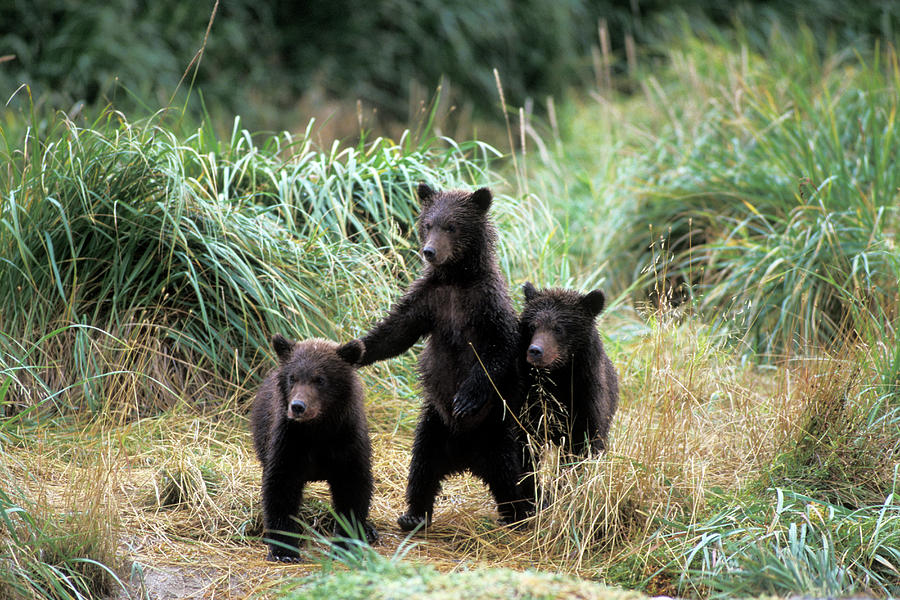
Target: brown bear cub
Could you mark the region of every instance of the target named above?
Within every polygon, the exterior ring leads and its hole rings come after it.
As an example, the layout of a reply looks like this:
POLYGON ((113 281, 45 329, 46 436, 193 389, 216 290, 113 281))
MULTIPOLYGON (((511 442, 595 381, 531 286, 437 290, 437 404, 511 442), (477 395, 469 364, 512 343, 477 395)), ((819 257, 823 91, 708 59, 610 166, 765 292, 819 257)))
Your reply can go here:
POLYGON ((360 365, 366 365, 402 354, 421 338, 428 337, 418 362, 425 399, 415 433, 406 496, 408 509, 398 520, 399 527, 408 531, 430 522, 441 481, 448 475, 468 470, 483 480, 492 492, 503 523, 518 523, 531 513, 533 492, 524 491, 519 483, 524 477, 523 447, 513 417, 520 403, 514 353, 517 342, 516 317, 494 251, 496 232, 487 215, 493 197, 487 187, 473 191, 435 191, 423 183, 418 188, 421 210, 417 225, 425 269, 383 319, 360 340, 352 340, 338 350, 349 361, 352 354, 361 352, 360 365))
POLYGON ((572 291, 560 289, 537 290, 529 281, 524 286, 525 305, 519 321, 520 340, 518 358, 525 388, 521 420, 528 434, 538 443, 551 442, 574 454, 585 455, 588 449, 597 452, 606 450, 609 427, 617 407, 619 394, 616 372, 602 345, 594 321, 604 308, 606 298, 599 289, 585 295, 572 291))
MULTIPOLYGON (((337 355, 335 342, 319 339, 293 342, 277 334, 271 340, 280 364, 265 377, 252 407, 251 422, 255 450, 262 467, 262 498, 265 534, 269 541, 268 560, 299 561, 296 535, 299 529, 295 519, 305 484, 310 481, 327 481, 330 487, 334 512, 356 529, 362 527, 370 544, 376 537, 375 531, 367 521, 373 489, 370 444, 364 410, 362 384, 352 365, 337 355)), ((339 523, 335 525, 335 536, 357 536, 356 531, 346 533, 339 523)), ((352 360, 352 354, 344 352, 352 360)))

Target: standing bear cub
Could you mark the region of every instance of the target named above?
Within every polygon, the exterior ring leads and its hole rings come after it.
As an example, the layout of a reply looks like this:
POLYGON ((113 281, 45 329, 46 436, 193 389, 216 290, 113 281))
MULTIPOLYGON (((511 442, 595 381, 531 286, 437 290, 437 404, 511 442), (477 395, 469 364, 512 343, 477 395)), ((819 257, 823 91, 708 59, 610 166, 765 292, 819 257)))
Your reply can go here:
POLYGON ((487 187, 473 191, 435 191, 421 183, 417 191, 422 209, 417 223, 425 269, 383 319, 360 340, 352 340, 338 350, 348 360, 361 353, 358 364, 366 365, 401 354, 421 338, 428 337, 418 362, 424 399, 415 434, 406 493, 407 511, 397 519, 400 527, 408 531, 430 522, 441 481, 448 475, 468 470, 485 482, 493 494, 503 523, 521 522, 531 511, 533 494, 520 488, 525 473, 521 441, 513 422, 520 401, 514 354, 517 342, 516 317, 494 251, 496 232, 487 215, 493 197, 487 187))
MULTIPOLYGON (((334 513, 353 526, 354 531, 345 532, 338 522, 335 526, 335 536, 356 536, 362 527, 370 543, 376 538, 375 530, 367 522, 373 488, 370 444, 364 411, 362 385, 352 365, 338 356, 335 342, 319 339, 293 342, 276 333, 271 340, 280 364, 265 377, 252 407, 251 422, 255 450, 262 467, 262 498, 265 534, 269 541, 269 560, 294 561, 299 559, 296 534, 299 530, 295 518, 306 482, 323 480, 329 483, 334 513)), ((349 359, 359 358, 345 352, 349 359)))
POLYGON ((606 449, 609 427, 618 403, 618 385, 616 372, 602 345, 594 321, 604 308, 606 298, 599 289, 584 295, 573 291, 558 289, 538 290, 529 282, 524 285, 525 305, 519 321, 520 341, 518 354, 525 387, 522 420, 528 434, 537 442, 551 442, 559 446, 565 440, 565 449, 576 454, 585 455, 588 448, 598 452, 606 449))

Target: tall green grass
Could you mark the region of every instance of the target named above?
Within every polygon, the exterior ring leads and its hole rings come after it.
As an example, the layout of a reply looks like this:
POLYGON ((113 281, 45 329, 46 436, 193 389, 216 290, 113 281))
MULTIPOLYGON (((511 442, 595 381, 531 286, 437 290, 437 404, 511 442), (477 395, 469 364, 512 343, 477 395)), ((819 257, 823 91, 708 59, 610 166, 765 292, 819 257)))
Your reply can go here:
POLYGON ((9 162, 0 216, 0 314, 3 318, 4 380, 11 406, 33 404, 35 385, 57 404, 97 411, 113 397, 141 410, 168 406, 185 394, 192 403, 217 403, 223 394, 246 393, 245 382, 268 352, 268 337, 274 332, 335 337, 394 294, 394 281, 406 281, 417 264, 408 249, 415 214, 414 185, 423 179, 439 186, 464 184, 483 177, 494 150, 481 144, 464 145, 406 134, 398 143, 382 138, 354 147, 318 149, 311 140, 312 129, 299 139, 287 134, 257 141, 236 122, 230 138, 222 140, 205 127, 183 140, 151 121, 131 123, 118 113, 108 113, 85 129, 60 116, 51 127, 30 127, 22 139, 6 139, 5 157, 9 162), (115 389, 128 374, 141 381, 139 399, 115 389))
POLYGON ((826 596, 865 593, 893 596, 899 592, 896 575, 900 564, 900 553, 897 546, 900 534, 900 515, 892 493, 880 503, 852 510, 791 491, 778 488, 772 491, 771 502, 724 508, 689 530, 685 555, 686 581, 708 588, 718 597, 729 597, 766 594, 783 595, 802 593, 826 596))
POLYGON ((638 66, 635 79, 640 95, 624 101, 607 92, 569 112, 572 120, 533 169, 537 185, 566 200, 552 205, 558 217, 573 223, 579 256, 588 261, 609 260, 611 280, 622 290, 634 285, 672 297, 675 304, 694 297, 702 310, 724 326, 745 330, 750 347, 762 352, 802 352, 859 334, 873 310, 892 324, 896 320, 898 262, 895 236, 900 176, 892 166, 900 147, 897 113, 900 83, 897 55, 890 43, 862 42, 844 49, 800 26, 792 30, 776 21, 765 29, 738 26, 734 32, 694 30, 687 24, 662 47, 669 68, 648 72, 638 66), (590 215, 595 225, 581 230, 580 215, 590 215))
MULTIPOLYGON (((795 38, 776 31, 769 40, 772 52, 757 54, 743 44, 744 64, 725 66, 714 85, 707 84, 702 123, 692 132, 678 160, 660 174, 644 201, 649 219, 659 219, 658 228, 669 230, 675 265, 687 284, 699 282, 702 309, 736 320, 751 332, 755 346, 762 350, 804 350, 808 344, 826 344, 864 326, 853 319, 856 307, 896 305, 896 282, 900 267, 893 249, 899 179, 891 159, 900 147, 900 134, 896 120, 900 76, 895 52, 875 47, 866 57, 838 53, 819 61, 818 47, 801 34, 795 38)), ((695 42, 679 58, 686 78, 719 58, 719 48, 695 42)))

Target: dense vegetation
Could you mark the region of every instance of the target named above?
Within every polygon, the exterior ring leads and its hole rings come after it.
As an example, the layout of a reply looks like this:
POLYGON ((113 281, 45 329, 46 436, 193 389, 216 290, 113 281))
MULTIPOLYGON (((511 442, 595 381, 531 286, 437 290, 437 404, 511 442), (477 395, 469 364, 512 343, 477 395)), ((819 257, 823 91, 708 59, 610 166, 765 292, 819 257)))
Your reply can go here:
POLYGON ((890 0, 869 1, 851 11, 837 0, 749 0, 734 7, 710 0, 564 0, 476 0, 403 2, 399 1, 319 0, 297 4, 288 0, 208 2, 117 0, 69 2, 18 0, 0 5, 0 89, 8 96, 23 83, 28 83, 39 106, 70 111, 82 103, 92 106, 110 103, 130 114, 170 104, 183 106, 187 89, 201 93, 204 101, 187 103, 193 113, 241 114, 252 129, 293 127, 316 102, 348 103, 351 115, 359 98, 381 124, 409 121, 442 81, 445 111, 455 106, 453 119, 471 128, 471 116, 496 119, 498 102, 494 68, 503 79, 507 100, 516 107, 603 79, 606 68, 624 72, 630 42, 650 61, 666 54, 656 46, 670 28, 672 11, 686 10, 695 24, 713 30, 737 18, 753 25, 762 38, 773 21, 803 15, 819 39, 836 34, 841 43, 865 34, 891 39, 900 24, 900 7, 890 0))
MULTIPOLYGON (((422 594, 478 596, 488 586, 590 597, 616 593, 561 576, 481 569, 502 564, 575 574, 645 592, 693 596, 900 594, 899 67, 891 3, 834 30, 834 5, 822 0, 818 17, 804 26, 759 6, 721 29, 704 18, 643 20, 644 42, 633 66, 615 69, 586 94, 559 97, 539 111, 519 113, 508 130, 512 154, 482 142, 463 143, 434 133, 435 112, 397 139, 364 134, 357 143, 321 143, 316 123, 298 134, 258 135, 173 111, 137 118, 109 109, 86 107, 78 116, 52 112, 49 90, 88 95, 76 65, 20 93, 0 121, 0 598, 93 597, 150 577, 158 565, 248 566, 236 592, 229 576, 214 580, 234 593, 330 597, 351 587, 367 598, 418 585, 422 594), (300 578, 281 588, 286 573, 260 562, 258 474, 246 434, 246 404, 271 356, 266 337, 274 332, 340 339, 360 334, 417 271, 412 232, 415 182, 494 187, 502 264, 517 302, 523 281, 541 285, 604 287, 612 306, 603 314, 602 331, 623 385, 610 453, 574 463, 550 450, 540 475, 549 496, 531 528, 515 532, 495 528, 486 491, 466 480, 448 482, 435 529, 418 546, 389 533, 400 504, 418 402, 411 356, 365 370, 378 487, 372 513, 385 534, 381 548, 339 558, 355 568, 300 578), (468 573, 447 576, 462 560, 468 573)), ((125 29, 103 33, 106 5, 125 8, 126 22, 148 26, 156 9, 131 2, 57 10, 59 20, 94 44, 114 44, 125 29)), ((201 38, 208 15, 186 6, 167 14, 172 28, 201 38)), ((524 69, 510 88, 504 114, 515 114, 529 87, 524 69)), ((243 17, 247 23, 270 23, 285 8, 273 3, 243 17)), ((560 56, 588 56, 589 35, 561 43, 560 56)), ((21 3, 21 56, 37 51, 22 33, 39 25, 21 3)), ((214 28, 204 61, 228 71, 214 28)), ((480 41, 440 55, 469 65, 480 41)), ((181 74, 160 63, 155 85, 174 86, 181 74)), ((316 522, 327 510, 315 490, 307 511, 316 522)), ((528 15, 563 27, 538 1, 528 15)), ((181 57, 188 38, 166 36, 173 57, 181 57)), ((489 34, 523 47, 500 23, 489 34)), ((390 2, 359 17, 384 21, 390 2)), ((215 84, 198 73, 197 89, 214 94, 215 84)), ((261 60, 268 48, 247 50, 246 61, 261 60)), ((375 77, 381 71, 364 62, 354 67, 375 77)), ((439 61, 433 66, 453 78, 453 66, 439 61)), ((536 25, 519 18, 520 36, 536 25)))

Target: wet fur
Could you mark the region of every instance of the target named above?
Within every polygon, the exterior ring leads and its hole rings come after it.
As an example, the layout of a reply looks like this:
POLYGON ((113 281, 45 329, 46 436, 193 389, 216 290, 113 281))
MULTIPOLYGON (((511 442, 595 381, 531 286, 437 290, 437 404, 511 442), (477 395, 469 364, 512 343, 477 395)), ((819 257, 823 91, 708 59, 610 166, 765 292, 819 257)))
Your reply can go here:
MULTIPOLYGON (((334 512, 353 523, 363 523, 369 540, 374 542, 375 532, 367 522, 373 488, 370 444, 364 410, 362 385, 353 367, 335 354, 337 344, 326 340, 312 339, 294 343, 277 334, 272 341, 279 360, 278 366, 269 372, 261 385, 252 408, 251 423, 255 452, 262 465, 262 496, 264 523, 267 538, 293 546, 297 545, 298 526, 294 518, 301 503, 304 485, 310 481, 327 481, 330 487, 334 512), (301 419, 291 418, 288 407, 291 397, 300 394, 308 401, 310 407, 301 419)), ((284 548, 277 543, 269 543, 269 560, 298 560, 297 550, 284 548)), ((345 536, 345 531, 336 529, 335 534, 345 536)))
POLYGON ((587 295, 564 289, 537 290, 528 282, 524 287, 526 302, 519 320, 520 340, 518 352, 519 368, 523 376, 524 395, 522 422, 529 434, 540 442, 548 441, 558 445, 565 441, 566 449, 579 455, 586 455, 588 448, 599 453, 607 448, 610 424, 617 408, 619 392, 616 372, 604 349, 595 325, 595 318, 603 310, 604 298, 599 290, 587 295), (546 364, 536 367, 529 361, 528 348, 534 343, 550 349, 546 364))
POLYGON ((430 520, 435 499, 444 476, 468 470, 485 481, 493 494, 503 522, 518 522, 531 511, 530 494, 521 490, 518 484, 523 475, 522 446, 510 412, 519 408, 519 390, 513 353, 517 343, 516 317, 494 251, 496 233, 486 214, 493 198, 485 187, 472 193, 456 190, 435 192, 423 183, 418 191, 422 209, 417 225, 423 253, 430 248, 435 255, 426 257, 424 269, 386 316, 363 337, 344 346, 349 351, 362 347, 361 366, 400 355, 423 337, 428 340, 417 364, 425 397, 415 435, 407 491, 408 511, 397 520, 406 531, 430 520))

